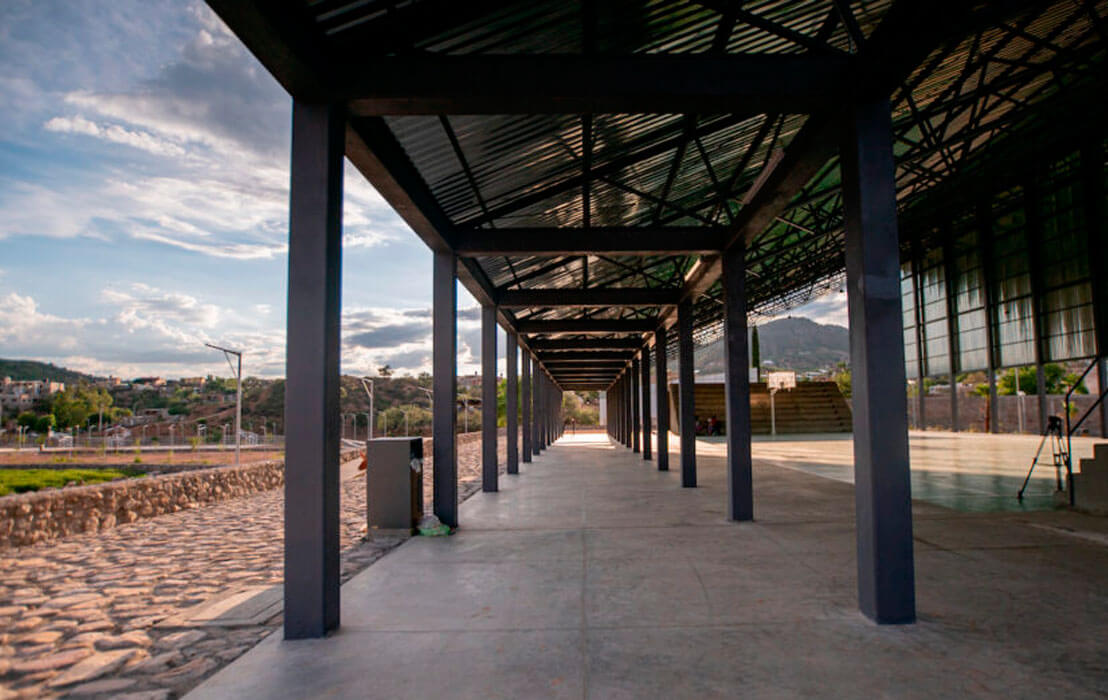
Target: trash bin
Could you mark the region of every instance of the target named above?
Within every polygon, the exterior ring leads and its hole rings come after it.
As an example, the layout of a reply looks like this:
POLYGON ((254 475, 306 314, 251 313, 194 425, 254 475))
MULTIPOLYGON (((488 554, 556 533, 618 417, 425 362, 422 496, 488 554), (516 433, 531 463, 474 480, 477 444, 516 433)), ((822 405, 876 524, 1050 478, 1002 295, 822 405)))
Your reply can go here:
POLYGON ((423 440, 417 437, 371 439, 367 443, 367 461, 366 476, 367 498, 367 535, 411 535, 415 530, 423 512, 423 440))

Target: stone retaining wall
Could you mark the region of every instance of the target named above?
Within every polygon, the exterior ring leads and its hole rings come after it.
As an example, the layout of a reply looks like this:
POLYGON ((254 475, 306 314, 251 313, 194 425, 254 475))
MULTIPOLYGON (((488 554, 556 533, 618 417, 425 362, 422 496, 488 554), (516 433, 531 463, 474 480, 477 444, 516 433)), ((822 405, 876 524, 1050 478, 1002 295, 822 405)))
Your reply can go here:
MULTIPOLYGON (((206 468, 183 473, 119 480, 100 484, 41 490, 36 492, 0 497, 0 548, 33 544, 77 533, 95 532, 138 520, 197 507, 204 504, 237 498, 280 487, 284 479, 283 459, 241 465, 206 468)), ((358 450, 343 450, 343 460, 355 457, 358 450)))

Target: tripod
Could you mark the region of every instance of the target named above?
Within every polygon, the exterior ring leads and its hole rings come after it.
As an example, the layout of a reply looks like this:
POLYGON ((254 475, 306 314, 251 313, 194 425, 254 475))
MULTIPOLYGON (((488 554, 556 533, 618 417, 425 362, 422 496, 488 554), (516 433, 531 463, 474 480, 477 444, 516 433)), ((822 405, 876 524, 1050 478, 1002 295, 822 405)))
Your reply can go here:
POLYGON ((1066 440, 1063 430, 1061 417, 1055 416, 1048 416, 1048 424, 1024 482, 1017 495, 1017 499, 1022 502, 1023 497, 1034 469, 1040 458, 1048 439, 1050 439, 1052 456, 1056 475, 1056 490, 1061 493, 1064 489, 1060 470, 1065 467, 1067 471, 1067 486, 1069 478, 1069 456, 1066 446, 1066 440))

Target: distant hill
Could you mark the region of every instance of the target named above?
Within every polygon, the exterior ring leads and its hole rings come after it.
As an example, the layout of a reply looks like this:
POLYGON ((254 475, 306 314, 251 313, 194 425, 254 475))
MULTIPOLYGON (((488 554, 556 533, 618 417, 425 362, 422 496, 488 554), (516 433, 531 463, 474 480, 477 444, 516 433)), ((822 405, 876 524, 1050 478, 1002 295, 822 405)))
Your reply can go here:
MULTIPOLYGON (((789 317, 758 326, 762 362, 771 361, 777 368, 804 371, 834 367, 840 362, 849 362, 849 336, 847 327, 816 323, 807 318, 789 317)), ((697 369, 703 374, 712 374, 724 371, 722 340, 696 350, 697 369)))
POLYGON ((98 377, 71 370, 48 363, 28 360, 18 360, 0 359, 0 377, 10 377, 14 380, 20 381, 35 380, 46 380, 76 384, 82 381, 93 382, 98 381, 98 377))

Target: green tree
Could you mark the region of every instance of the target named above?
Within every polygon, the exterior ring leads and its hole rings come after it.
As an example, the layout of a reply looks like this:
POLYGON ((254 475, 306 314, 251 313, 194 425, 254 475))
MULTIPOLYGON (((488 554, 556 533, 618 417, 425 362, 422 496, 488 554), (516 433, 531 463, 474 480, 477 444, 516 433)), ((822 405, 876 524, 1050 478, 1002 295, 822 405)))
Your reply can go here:
POLYGON ((52 414, 44 414, 46 415, 37 416, 34 422, 33 430, 40 433, 48 433, 55 427, 55 416, 52 414))
POLYGON ((391 377, 393 373, 393 370, 389 364, 386 364, 378 369, 378 374, 382 377, 387 379, 391 377))
POLYGON ((16 419, 17 425, 28 429, 32 429, 37 417, 35 413, 28 411, 26 411, 19 414, 16 419))
POLYGON ((851 371, 844 363, 840 363, 832 378, 845 398, 850 398, 852 395, 852 380, 851 371))
MULTIPOLYGON (((1013 368, 1000 376, 998 382, 998 393, 1002 395, 1013 395, 1017 393, 1017 380, 1019 390, 1029 395, 1034 395, 1038 393, 1038 379, 1036 369, 1033 365, 1027 367, 1013 368)), ((1072 385, 1077 381, 1077 375, 1066 372, 1064 366, 1054 363, 1047 363, 1043 368, 1045 390, 1047 394, 1061 394, 1067 392, 1072 385)), ((1087 389, 1082 382, 1077 388, 1075 393, 1087 393, 1087 389)))

